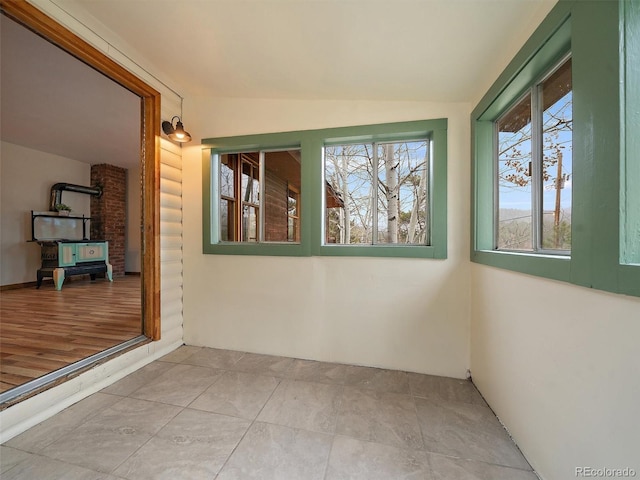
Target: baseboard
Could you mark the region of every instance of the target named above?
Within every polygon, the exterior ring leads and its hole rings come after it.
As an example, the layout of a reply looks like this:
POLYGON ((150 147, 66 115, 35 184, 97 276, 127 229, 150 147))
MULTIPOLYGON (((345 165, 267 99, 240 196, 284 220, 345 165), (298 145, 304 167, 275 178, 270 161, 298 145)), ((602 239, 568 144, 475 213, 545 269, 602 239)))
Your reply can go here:
MULTIPOLYGON (((0 286, 0 292, 5 291, 21 289, 26 288, 34 288, 38 286, 36 281, 31 282, 27 282, 0 286)), ((65 283, 70 282, 81 281, 85 281, 91 278, 89 274, 84 274, 82 275, 70 276, 65 278, 65 283)), ((49 278, 44 278, 41 285, 53 285, 53 279, 49 278)), ((98 278, 103 278, 105 274, 97 274, 98 278)))
POLYGON ((141 272, 126 272, 125 270, 125 276, 141 276, 141 272))
POLYGON ((35 281, 29 282, 14 284, 4 285, 0 286, 0 291, 4 291, 20 289, 25 288, 35 287, 37 284, 36 280, 35 281))

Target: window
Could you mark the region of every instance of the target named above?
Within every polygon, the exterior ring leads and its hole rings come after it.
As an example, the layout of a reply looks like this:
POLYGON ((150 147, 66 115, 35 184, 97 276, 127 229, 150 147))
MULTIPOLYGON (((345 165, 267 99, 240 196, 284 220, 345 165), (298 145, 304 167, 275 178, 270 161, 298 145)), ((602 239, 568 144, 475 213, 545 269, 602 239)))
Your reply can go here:
POLYGON ((324 172, 326 184, 331 187, 326 190, 325 207, 325 243, 354 245, 381 244, 429 245, 428 231, 429 153, 429 143, 427 139, 415 141, 346 144, 326 146, 324 152, 324 172))
POLYGON ((555 6, 472 111, 472 236, 471 261, 478 263, 610 292, 640 296, 640 194, 639 146, 637 133, 640 78, 638 71, 640 8, 639 2, 560 2, 555 6))
POLYGON ((497 208, 496 249, 503 250, 569 254, 571 248, 571 227, 572 122, 572 89, 571 58, 564 60, 540 82, 533 85, 524 96, 495 122, 496 141, 497 208))
POLYGON ((218 184, 219 198, 219 237, 221 242, 299 242, 299 203, 301 171, 299 150, 284 150, 282 151, 266 151, 227 153, 219 155, 219 180, 218 184))
POLYGON ((203 139, 203 252, 211 254, 305 256, 346 256, 447 258, 447 119, 428 120, 208 139, 203 139))
MULTIPOLYGON (((570 280, 572 273, 572 262, 576 257, 576 232, 572 225, 576 217, 574 180, 579 173, 573 167, 573 151, 575 146, 573 86, 577 56, 572 38, 572 19, 567 11, 569 4, 561 3, 526 44, 472 112, 473 157, 472 226, 472 261, 558 280, 570 280), (562 168, 557 168, 561 158, 562 168)), ((577 258, 583 255, 579 248, 577 258)))

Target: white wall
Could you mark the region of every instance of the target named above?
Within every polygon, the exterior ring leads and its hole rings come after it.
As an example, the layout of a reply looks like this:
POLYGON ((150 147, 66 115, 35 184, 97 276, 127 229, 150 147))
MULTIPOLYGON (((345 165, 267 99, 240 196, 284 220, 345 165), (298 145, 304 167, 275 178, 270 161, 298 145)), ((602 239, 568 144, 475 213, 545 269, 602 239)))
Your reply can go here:
POLYGON ((529 461, 544 480, 562 480, 576 477, 575 467, 634 468, 640 477, 640 358, 640 298, 622 296, 474 264, 471 269, 472 277, 471 369, 474 381, 500 419, 504 422, 529 461))
MULTIPOLYGON (((63 182, 90 186, 90 165, 85 163, 2 141, 0 146, 2 159, 1 168, 0 209, 1 207, 0 232, 1 285, 9 285, 36 281, 36 271, 41 266, 39 245, 26 242, 31 239, 31 210, 48 212, 51 186, 59 182, 63 182)), ((90 197, 84 194, 64 191, 62 201, 71 207, 74 214, 90 216, 90 197)))
POLYGON ((195 144, 184 149, 184 291, 185 343, 255 352, 393 368, 458 377, 465 377, 469 364, 469 267, 468 263, 469 213, 469 106, 465 104, 440 104, 405 102, 352 102, 196 99, 185 103, 185 117, 207 130, 190 132, 195 138, 271 132, 447 117, 449 121, 448 140, 448 216, 449 252, 447 260, 363 258, 226 256, 202 254, 201 148, 195 144))

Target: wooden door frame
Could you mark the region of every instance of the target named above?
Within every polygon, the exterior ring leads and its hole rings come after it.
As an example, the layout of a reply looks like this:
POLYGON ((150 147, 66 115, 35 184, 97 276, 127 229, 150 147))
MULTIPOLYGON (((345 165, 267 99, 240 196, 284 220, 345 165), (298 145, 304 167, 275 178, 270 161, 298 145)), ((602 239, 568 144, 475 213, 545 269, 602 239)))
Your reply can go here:
POLYGON ((141 137, 140 152, 142 179, 142 316, 143 334, 152 340, 159 340, 161 333, 160 304, 160 221, 159 217, 160 201, 160 107, 161 97, 160 93, 107 56, 24 0, 0 0, 0 9, 7 16, 78 59, 141 98, 141 137))

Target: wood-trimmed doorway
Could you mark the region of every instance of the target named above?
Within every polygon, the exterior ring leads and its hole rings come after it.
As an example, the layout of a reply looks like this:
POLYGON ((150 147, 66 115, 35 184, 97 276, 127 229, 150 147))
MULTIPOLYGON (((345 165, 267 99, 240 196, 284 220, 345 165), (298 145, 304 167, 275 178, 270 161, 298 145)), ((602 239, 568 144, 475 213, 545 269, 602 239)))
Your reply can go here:
POLYGON ((3 14, 35 33, 136 95, 140 98, 140 142, 141 194, 142 198, 141 209, 141 276, 142 331, 149 340, 159 340, 161 331, 160 320, 160 223, 159 217, 160 193, 159 143, 160 127, 160 93, 105 55, 30 4, 23 0, 0 0, 0 8, 3 14))

